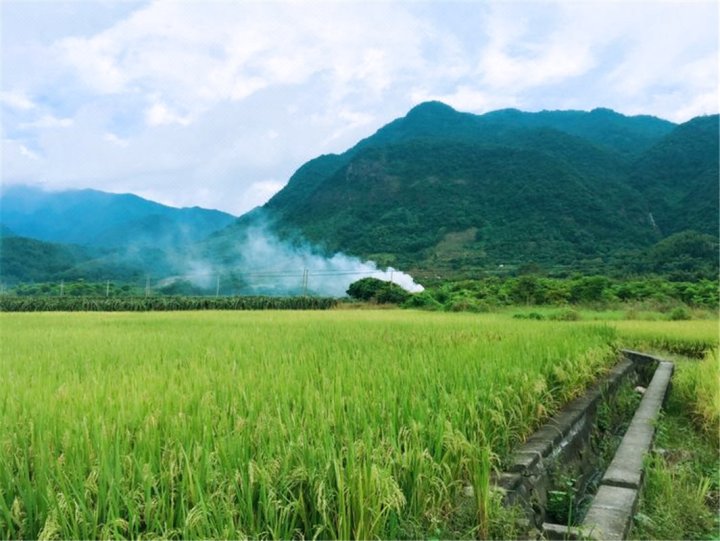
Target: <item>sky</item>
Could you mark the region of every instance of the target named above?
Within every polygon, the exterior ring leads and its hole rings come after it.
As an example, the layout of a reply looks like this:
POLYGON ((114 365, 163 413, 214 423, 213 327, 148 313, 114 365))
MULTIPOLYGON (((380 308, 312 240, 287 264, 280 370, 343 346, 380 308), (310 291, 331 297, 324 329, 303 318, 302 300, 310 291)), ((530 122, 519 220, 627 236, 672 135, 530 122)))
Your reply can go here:
POLYGON ((450 1, 226 1, 0 0, 2 185, 29 184, 52 190, 86 188, 139 195, 168 205, 214 208, 239 215, 261 204, 279 190, 305 161, 322 154, 340 153, 423 101, 440 100, 459 110, 478 113, 510 107, 528 111, 608 107, 627 115, 649 114, 680 123, 698 115, 718 113, 718 6, 717 2, 665 1, 542 2, 450 1))

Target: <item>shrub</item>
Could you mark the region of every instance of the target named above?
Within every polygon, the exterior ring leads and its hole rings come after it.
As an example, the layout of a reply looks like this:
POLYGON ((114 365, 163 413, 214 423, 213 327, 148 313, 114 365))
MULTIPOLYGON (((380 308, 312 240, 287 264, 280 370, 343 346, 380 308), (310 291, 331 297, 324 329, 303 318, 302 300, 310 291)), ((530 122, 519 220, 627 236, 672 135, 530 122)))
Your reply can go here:
POLYGON ((581 319, 580 313, 575 310, 570 308, 567 308, 553 313, 548 316, 549 320, 560 321, 577 321, 581 319))
POLYGON ((673 321, 688 320, 692 319, 690 312, 684 307, 679 306, 672 309, 668 315, 668 319, 673 321))
POLYGON ((456 298, 446 305, 446 310, 452 312, 473 312, 478 313, 487 311, 487 307, 470 298, 456 298))
POLYGON ((437 301, 428 291, 423 291, 423 292, 412 294, 406 299, 402 306, 405 308, 416 308, 428 310, 438 310, 442 309, 442 304, 437 301))
POLYGON ((531 312, 527 313, 517 313, 512 316, 513 318, 518 319, 519 319, 545 320, 545 316, 542 314, 537 312, 531 312))

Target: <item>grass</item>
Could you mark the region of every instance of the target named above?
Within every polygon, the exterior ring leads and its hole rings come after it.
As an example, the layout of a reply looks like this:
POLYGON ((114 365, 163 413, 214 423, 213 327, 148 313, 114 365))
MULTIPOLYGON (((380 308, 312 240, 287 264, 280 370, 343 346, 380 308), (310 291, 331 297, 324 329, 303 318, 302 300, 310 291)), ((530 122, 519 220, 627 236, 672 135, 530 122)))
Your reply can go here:
MULTIPOLYGON (((505 315, 510 314, 521 319, 555 319, 564 312, 571 310, 577 313, 579 320, 612 322, 629 321, 640 323, 645 322, 672 321, 672 310, 663 311, 631 305, 623 305, 613 308, 604 308, 570 305, 564 307, 551 305, 541 306, 516 306, 500 308, 497 312, 505 315), (528 318, 528 314, 535 314, 535 317, 528 318)), ((718 313, 710 310, 698 308, 684 309, 684 313, 693 321, 717 322, 718 313)))
POLYGON ((613 330, 606 326, 515 321, 507 317, 401 311, 336 311, 332 312, 194 313, 0 314, 0 385, 9 391, 0 397, 0 531, 5 538, 161 537, 166 538, 393 538, 494 536, 504 520, 489 485, 490 471, 547 416, 579 393, 614 362, 613 330), (472 501, 465 495, 467 485, 474 487, 472 501))
POLYGON ((720 439, 720 366, 718 362, 718 350, 714 349, 708 352, 703 361, 676 361, 676 371, 665 412, 658 424, 655 451, 646 461, 645 480, 631 535, 631 539, 720 539, 720 517, 718 511, 720 504, 720 471, 718 443, 720 439))

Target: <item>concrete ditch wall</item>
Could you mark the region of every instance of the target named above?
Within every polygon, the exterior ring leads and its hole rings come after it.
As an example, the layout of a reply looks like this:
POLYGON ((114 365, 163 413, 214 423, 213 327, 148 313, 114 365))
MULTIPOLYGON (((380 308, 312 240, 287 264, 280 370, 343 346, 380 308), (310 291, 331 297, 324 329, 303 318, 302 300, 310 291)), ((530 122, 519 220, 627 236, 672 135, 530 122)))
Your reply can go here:
POLYGON ((582 524, 581 530, 585 536, 594 539, 619 540, 625 539, 629 531, 642 482, 644 457, 650 451, 655 433, 655 425, 667 392, 674 369, 673 362, 660 361, 652 380, 612 461, 604 475, 598 492, 582 524))
POLYGON ((599 382, 594 385, 582 396, 572 401, 557 415, 536 432, 512 455, 507 470, 495 479, 496 486, 504 492, 504 505, 517 505, 524 511, 530 536, 534 532, 550 537, 566 538, 569 532, 562 526, 554 533, 554 525, 547 524, 550 496, 555 484, 566 472, 571 472, 577 488, 582 492, 597 474, 597 458, 590 447, 591 437, 597 421, 599 405, 613 399, 622 383, 629 380, 633 384, 647 384, 657 363, 654 358, 634 352, 623 352, 620 362, 599 382))

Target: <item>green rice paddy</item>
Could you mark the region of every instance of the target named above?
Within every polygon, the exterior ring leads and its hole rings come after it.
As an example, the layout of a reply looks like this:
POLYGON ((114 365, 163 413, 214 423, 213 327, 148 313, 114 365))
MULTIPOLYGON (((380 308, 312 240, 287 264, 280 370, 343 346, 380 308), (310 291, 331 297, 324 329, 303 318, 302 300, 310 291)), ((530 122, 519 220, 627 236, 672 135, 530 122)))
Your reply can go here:
POLYGON ((0 314, 0 535, 4 538, 370 538, 467 537, 492 535, 496 505, 489 480, 492 470, 545 419, 616 362, 617 331, 605 324, 514 320, 507 316, 387 311, 269 312, 77 313, 0 314))

